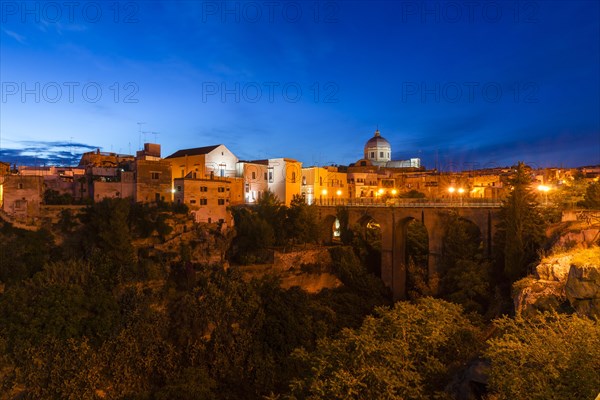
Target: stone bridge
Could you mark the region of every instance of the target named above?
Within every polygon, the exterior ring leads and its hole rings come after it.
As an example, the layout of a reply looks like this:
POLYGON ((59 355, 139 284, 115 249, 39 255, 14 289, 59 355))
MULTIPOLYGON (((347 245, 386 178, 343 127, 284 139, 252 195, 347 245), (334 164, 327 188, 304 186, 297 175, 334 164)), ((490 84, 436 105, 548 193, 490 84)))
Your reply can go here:
MULTIPOLYGON (((406 299, 406 283, 407 279, 406 256, 406 240, 408 223, 412 220, 420 221, 427 230, 429 241, 428 271, 430 276, 435 272, 439 271, 443 248, 444 226, 446 219, 453 213, 457 213, 459 217, 475 224, 480 231, 485 253, 488 257, 491 256, 492 240, 498 220, 499 205, 471 206, 445 206, 441 204, 434 205, 404 206, 403 207, 368 205, 346 207, 349 214, 349 227, 359 224, 364 226, 372 221, 379 224, 381 231, 381 277, 386 286, 391 289, 394 300, 406 299)), ((330 232, 329 237, 323 241, 331 241, 334 223, 336 219, 337 206, 318 206, 320 220, 323 227, 323 232, 330 232)))

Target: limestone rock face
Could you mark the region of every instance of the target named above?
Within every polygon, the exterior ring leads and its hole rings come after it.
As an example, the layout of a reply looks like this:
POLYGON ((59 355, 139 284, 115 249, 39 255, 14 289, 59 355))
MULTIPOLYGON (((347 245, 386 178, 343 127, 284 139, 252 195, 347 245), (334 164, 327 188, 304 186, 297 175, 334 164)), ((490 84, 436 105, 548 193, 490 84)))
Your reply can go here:
POLYGON ((579 314, 600 318, 600 265, 589 265, 579 266, 573 265, 570 269, 567 281, 565 287, 566 294, 572 306, 576 309, 579 314))
POLYGON ((537 279, 542 280, 565 282, 569 273, 571 265, 571 261, 572 257, 567 255, 568 256, 564 256, 542 261, 536 268, 536 275, 537 279))
POLYGON ((587 250, 574 250, 569 253, 546 258, 537 266, 535 275, 522 279, 513 285, 513 299, 516 313, 525 316, 541 311, 555 310, 566 304, 572 307, 580 315, 596 318, 600 318, 600 260, 597 246, 587 250), (582 257, 587 261, 581 262, 582 257))
POLYGON ((565 281, 538 280, 530 278, 519 281, 520 287, 516 292, 513 299, 516 313, 520 315, 528 316, 533 315, 538 312, 549 311, 559 308, 566 300, 564 287, 565 281))

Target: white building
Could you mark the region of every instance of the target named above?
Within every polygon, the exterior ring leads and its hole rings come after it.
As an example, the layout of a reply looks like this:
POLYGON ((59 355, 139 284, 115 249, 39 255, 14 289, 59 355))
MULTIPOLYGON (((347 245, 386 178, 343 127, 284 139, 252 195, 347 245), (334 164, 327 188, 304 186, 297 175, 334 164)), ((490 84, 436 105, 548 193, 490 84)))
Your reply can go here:
POLYGON ((356 166, 366 166, 370 165, 391 168, 420 168, 420 158, 412 158, 408 160, 392 160, 392 150, 391 145, 385 138, 381 136, 380 131, 376 130, 373 137, 368 140, 364 147, 364 158, 355 163, 356 166))
POLYGON ((237 176, 243 177, 244 183, 244 202, 247 204, 255 204, 269 188, 268 183, 268 160, 263 160, 261 161, 241 161, 237 163, 237 176))
POLYGON ((187 149, 180 150, 172 154, 164 159, 171 162, 173 178, 178 178, 189 177, 195 179, 201 179, 215 177, 236 177, 236 165, 239 160, 226 146, 221 144, 216 145, 187 149))

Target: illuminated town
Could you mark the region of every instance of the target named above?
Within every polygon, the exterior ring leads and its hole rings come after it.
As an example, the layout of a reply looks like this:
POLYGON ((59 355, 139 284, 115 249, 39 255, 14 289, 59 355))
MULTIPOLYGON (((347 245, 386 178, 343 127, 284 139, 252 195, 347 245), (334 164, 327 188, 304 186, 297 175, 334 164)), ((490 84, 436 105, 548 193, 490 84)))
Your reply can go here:
POLYGON ((273 1, 25 1, 0 0, 0 400, 600 400, 600 17, 600 2, 584 0, 522 1, 355 0, 273 1))
MULTIPOLYGON (((49 191, 56 196, 62 196, 73 205, 100 201, 106 198, 128 198, 136 202, 150 203, 160 201, 187 205, 198 223, 225 223, 224 227, 231 226, 233 220, 227 207, 254 204, 269 190, 285 205, 289 206, 294 196, 300 196, 307 204, 330 205, 372 205, 400 206, 412 203, 427 203, 453 206, 499 204, 508 193, 507 179, 511 171, 510 166, 465 171, 443 172, 421 166, 420 159, 414 158, 404 161, 391 160, 392 146, 377 130, 364 146, 363 157, 349 165, 305 166, 299 161, 284 157, 249 161, 241 160, 223 144, 183 149, 165 157, 161 156, 161 145, 153 143, 145 143, 143 149, 132 155, 94 151, 82 154, 79 165, 72 167, 50 166, 13 166, 3 163, 0 199, 4 216, 22 224, 39 225, 44 220, 45 206, 54 204, 44 195, 49 191)), ((549 192, 568 186, 577 174, 592 182, 597 181, 600 174, 600 166, 583 166, 569 169, 547 168, 532 171, 536 188, 541 198, 547 200, 549 192)))

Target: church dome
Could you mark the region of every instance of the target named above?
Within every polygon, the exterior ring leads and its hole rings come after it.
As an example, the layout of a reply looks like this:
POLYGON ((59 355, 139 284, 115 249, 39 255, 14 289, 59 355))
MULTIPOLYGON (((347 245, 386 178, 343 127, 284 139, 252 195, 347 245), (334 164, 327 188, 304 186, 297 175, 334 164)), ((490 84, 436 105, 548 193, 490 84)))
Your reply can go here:
POLYGON ((366 147, 384 146, 391 147, 390 143, 383 137, 380 135, 380 131, 376 129, 374 136, 370 139, 367 142, 365 146, 366 147))
POLYGON ((382 166, 386 163, 391 160, 391 145, 385 138, 381 136, 380 131, 377 129, 374 134, 374 136, 367 141, 364 148, 364 158, 372 162, 373 165, 377 165, 382 166))

